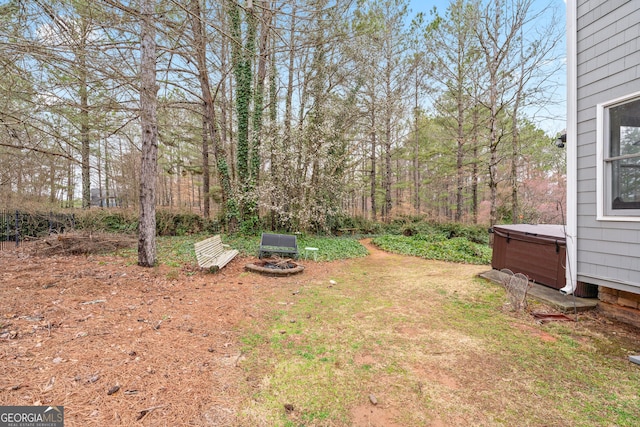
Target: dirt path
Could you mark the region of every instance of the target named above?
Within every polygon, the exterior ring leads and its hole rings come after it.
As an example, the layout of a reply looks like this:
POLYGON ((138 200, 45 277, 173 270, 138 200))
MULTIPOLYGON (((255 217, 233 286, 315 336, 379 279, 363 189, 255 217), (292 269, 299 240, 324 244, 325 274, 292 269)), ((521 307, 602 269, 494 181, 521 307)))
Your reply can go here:
POLYGON ((369 251, 369 255, 368 259, 374 262, 381 260, 386 259, 394 255, 387 252, 381 250, 376 246, 372 244, 371 239, 364 239, 359 242, 369 251))

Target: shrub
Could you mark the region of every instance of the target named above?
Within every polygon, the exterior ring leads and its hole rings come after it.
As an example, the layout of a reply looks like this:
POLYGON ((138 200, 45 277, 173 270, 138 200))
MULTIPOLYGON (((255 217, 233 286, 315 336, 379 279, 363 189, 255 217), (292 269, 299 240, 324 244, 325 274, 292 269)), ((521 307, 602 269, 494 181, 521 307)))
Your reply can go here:
POLYGON ((478 225, 468 225, 457 223, 442 223, 440 224, 433 224, 433 228, 443 233, 447 234, 449 238, 462 237, 474 243, 487 244, 489 243, 489 235, 486 227, 478 225))
MULTIPOLYGON (((77 215, 76 228, 92 231, 99 231, 119 233, 135 233, 138 229, 138 216, 137 212, 125 210, 100 209, 94 210, 84 211, 77 215)), ((158 236, 183 236, 192 234, 205 233, 211 234, 220 232, 220 227, 218 221, 206 220, 199 215, 194 213, 174 212, 166 210, 156 210, 156 228, 158 236)))
POLYGON ((100 209, 96 210, 87 210, 77 214, 76 228, 91 231, 97 231, 123 233, 134 233, 138 227, 138 219, 136 214, 132 211, 120 210, 109 210, 100 209))

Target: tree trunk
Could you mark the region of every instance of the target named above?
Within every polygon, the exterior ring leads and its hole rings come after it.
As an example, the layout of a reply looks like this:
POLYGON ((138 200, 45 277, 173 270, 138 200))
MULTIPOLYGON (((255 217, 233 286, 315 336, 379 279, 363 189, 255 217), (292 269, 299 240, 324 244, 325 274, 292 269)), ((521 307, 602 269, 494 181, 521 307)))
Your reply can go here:
POLYGON ((210 216, 209 198, 210 188, 209 157, 209 136, 211 140, 214 158, 221 187, 221 200, 227 215, 229 215, 229 202, 232 198, 231 180, 225 154, 222 148, 216 125, 216 115, 207 66, 206 47, 206 40, 199 0, 191 0, 190 7, 190 17, 196 51, 196 60, 203 103, 203 125, 207 131, 203 136, 202 150, 203 168, 203 195, 205 199, 203 213, 206 219, 210 216))
POLYGON ((74 165, 70 160, 67 165, 67 208, 73 207, 74 193, 75 189, 74 182, 74 165))
POLYGON ((520 210, 518 194, 519 190, 518 185, 518 162, 520 155, 520 137, 518 123, 518 116, 521 103, 523 101, 525 77, 525 65, 523 31, 520 27, 520 37, 518 41, 520 45, 520 78, 518 82, 514 102, 512 121, 512 148, 511 171, 512 207, 512 222, 517 223, 521 222, 520 218, 520 210))
POLYGON ((376 113, 373 96, 372 97, 371 124, 371 152, 370 157, 371 161, 370 178, 370 194, 371 204, 372 220, 377 221, 376 187, 376 160, 377 162, 376 153, 377 146, 376 137, 376 113))
POLYGON ((474 107, 472 117, 473 127, 472 134, 473 154, 472 175, 471 179, 472 193, 472 218, 473 224, 477 224, 478 200, 478 183, 479 179, 478 174, 478 125, 479 120, 477 107, 474 107))
POLYGON ((207 113, 206 108, 203 107, 202 132, 202 164, 203 162, 202 171, 203 177, 202 192, 204 196, 203 199, 202 214, 205 219, 209 219, 210 215, 210 199, 209 195, 210 191, 210 179, 209 156, 209 135, 207 113))
POLYGON ((261 32, 260 37, 259 56, 257 72, 256 90, 254 96, 253 135, 253 140, 251 158, 251 177, 255 185, 258 181, 261 162, 260 159, 260 149, 262 136, 265 83, 267 68, 266 68, 269 57, 269 37, 273 13, 269 8, 267 2, 263 0, 262 5, 263 15, 261 32))
POLYGON ((519 135, 517 123, 517 105, 513 112, 512 129, 512 148, 511 171, 511 178, 510 176, 512 195, 512 223, 516 223, 520 222, 519 216, 520 216, 519 210, 518 189, 518 168, 519 146, 519 135))
POLYGON ((384 217, 385 222, 390 223, 392 206, 392 163, 391 159, 392 131, 392 112, 391 67, 392 60, 388 56, 386 65, 385 74, 386 97, 385 102, 385 141, 384 145, 385 151, 385 162, 384 185, 385 194, 384 217))
POLYGON ((157 105, 155 28, 154 18, 155 0, 141 0, 141 58, 140 113, 142 133, 142 151, 140 180, 140 207, 138 253, 138 265, 145 267, 153 267, 156 263, 156 222, 155 211, 158 139, 158 134, 156 113, 157 105))
POLYGON ((110 207, 110 196, 111 198, 110 186, 111 184, 109 176, 109 166, 110 168, 109 159, 109 155, 108 138, 105 138, 104 143, 105 141, 104 148, 104 171, 105 191, 106 203, 107 207, 110 207))
POLYGON ((495 74, 492 74, 490 84, 490 100, 489 147, 490 152, 489 167, 489 181, 488 185, 490 190, 490 226, 496 225, 497 219, 497 193, 498 179, 497 175, 498 171, 497 167, 498 163, 498 136, 497 123, 498 119, 497 114, 497 80, 495 74))
POLYGON ((414 207, 415 211, 419 216, 421 207, 420 190, 420 166, 419 157, 420 151, 419 128, 419 115, 418 92, 419 84, 418 63, 415 66, 415 88, 414 111, 414 136, 413 159, 414 207))
POLYGON ((56 159, 50 156, 49 161, 49 173, 50 191, 49 200, 51 204, 54 204, 56 200, 56 159))
POLYGON ((82 206, 85 210, 90 208, 90 153, 90 139, 89 116, 88 97, 87 78, 86 55, 84 51, 85 47, 80 46, 79 62, 80 86, 79 90, 80 100, 80 119, 81 155, 82 183, 82 206))
POLYGON ((292 117, 292 104, 295 63, 295 35, 296 13, 296 5, 293 1, 291 17, 291 23, 289 39, 289 48, 288 75, 287 88, 285 102, 284 129, 284 139, 286 146, 292 146, 292 133, 291 129, 292 117))
POLYGON ((457 106, 458 110, 457 121, 457 137, 456 166, 456 203, 455 222, 460 222, 462 218, 463 206, 463 191, 464 173, 463 169, 464 147, 464 107, 462 97, 462 91, 460 90, 457 96, 457 106))
POLYGON ((102 172, 103 174, 102 165, 102 158, 101 147, 99 143, 97 145, 97 150, 95 155, 96 161, 96 174, 98 178, 98 184, 97 182, 98 189, 99 203, 99 207, 104 207, 104 196, 103 191, 102 172))
MULTIPOLYGON (((252 57, 255 51, 255 31, 256 21, 253 15, 253 8, 247 8, 247 39, 243 47, 243 27, 239 4, 235 0, 230 0, 230 9, 232 44, 232 63, 236 84, 237 143, 237 162, 238 184, 240 191, 246 193, 251 190, 250 179, 250 160, 251 150, 249 138, 250 108, 252 97, 252 57)), ((247 214, 244 204, 240 203, 240 221, 244 220, 247 214)))

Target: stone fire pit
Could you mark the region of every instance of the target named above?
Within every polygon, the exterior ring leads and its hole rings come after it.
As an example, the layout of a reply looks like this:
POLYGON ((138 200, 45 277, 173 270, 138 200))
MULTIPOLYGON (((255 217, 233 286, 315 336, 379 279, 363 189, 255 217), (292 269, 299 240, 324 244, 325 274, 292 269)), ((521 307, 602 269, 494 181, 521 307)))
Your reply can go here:
POLYGON ((304 266, 295 262, 290 259, 262 259, 245 265, 246 270, 269 276, 286 276, 300 273, 304 270, 304 266))

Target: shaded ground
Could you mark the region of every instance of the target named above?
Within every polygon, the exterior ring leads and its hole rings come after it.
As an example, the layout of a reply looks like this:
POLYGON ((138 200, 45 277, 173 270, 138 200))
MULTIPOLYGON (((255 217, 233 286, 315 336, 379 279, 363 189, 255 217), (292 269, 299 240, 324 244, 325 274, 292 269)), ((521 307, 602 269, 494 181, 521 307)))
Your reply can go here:
MULTIPOLYGON (((381 281, 385 281, 385 259, 390 256, 368 245, 372 254, 364 260, 327 263, 302 262, 306 268, 302 275, 273 278, 245 272, 244 265, 255 259, 237 258, 217 274, 206 274, 189 265, 181 269, 164 267, 148 269, 130 265, 123 258, 103 256, 66 256, 36 257, 24 252, 4 251, 0 256, 0 405, 64 405, 66 425, 126 426, 237 425, 237 411, 245 404, 246 377, 238 366, 244 359, 239 341, 242 326, 258 321, 273 308, 273 299, 313 284, 328 282, 335 272, 344 271, 357 261, 359 269, 368 264, 381 281)), ((412 366, 419 385, 431 383, 455 398, 459 390, 470 389, 485 390, 489 379, 485 373, 463 377, 452 369, 444 353, 434 352, 439 364, 412 366)), ((411 403, 381 402, 378 406, 365 401, 352 410, 351 421, 354 426, 396 426, 401 412, 411 409, 411 403)), ((471 277, 487 267, 447 265, 451 272, 469 271, 454 278, 449 291, 465 295, 464 277, 471 277)), ((637 331, 593 316, 589 325, 638 340, 637 331)), ((490 422, 481 418, 446 413, 429 418, 430 425, 452 425, 469 421, 490 422)), ((427 331, 427 325, 408 324, 397 331, 397 337, 408 340, 427 331)), ((555 339, 534 326, 522 323, 519 328, 544 341, 555 339)), ((374 365, 381 362, 376 354, 360 354, 357 365, 374 365)), ((410 305, 391 308, 409 317, 416 308, 410 305)), ((474 351, 472 342, 461 342, 460 351, 474 351)), ((396 261, 409 265, 414 259, 392 255, 396 261)), ((429 329, 436 343, 452 337, 439 337, 437 331, 429 329)), ((410 288, 384 289, 390 295, 410 288)), ((414 271, 405 279, 412 285, 416 280, 414 271)), ((427 268, 421 274, 430 275, 427 268)))

